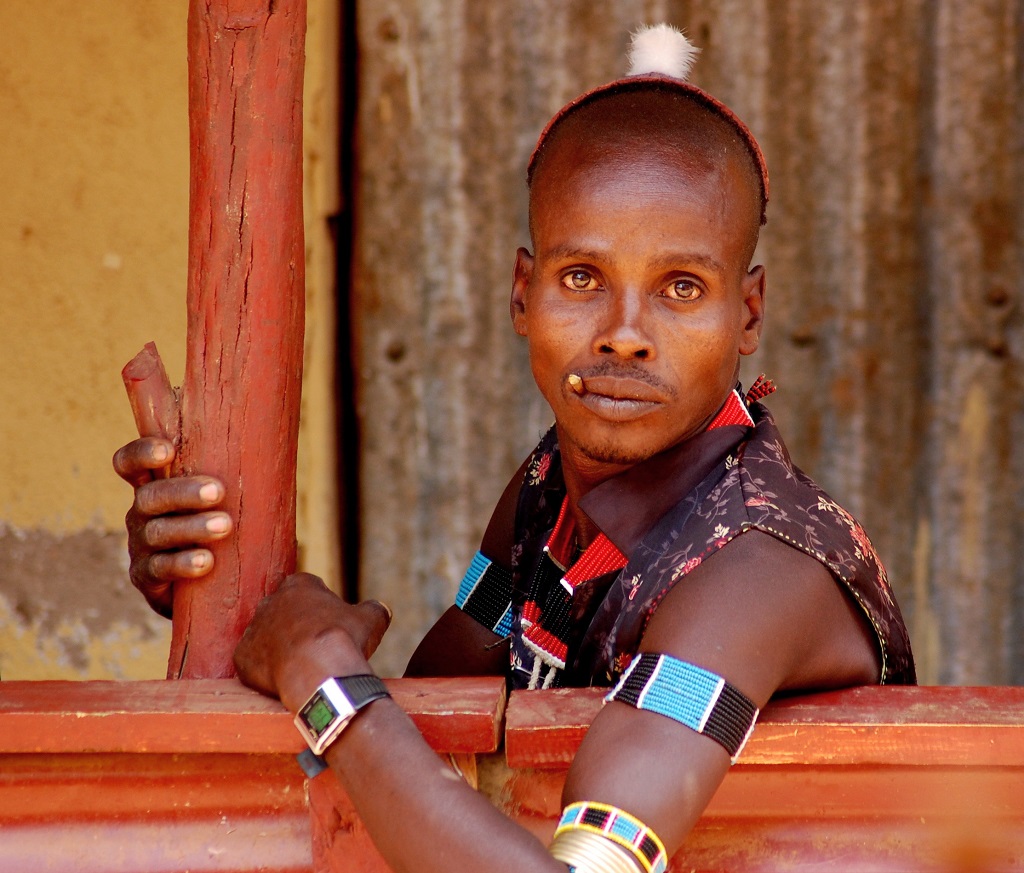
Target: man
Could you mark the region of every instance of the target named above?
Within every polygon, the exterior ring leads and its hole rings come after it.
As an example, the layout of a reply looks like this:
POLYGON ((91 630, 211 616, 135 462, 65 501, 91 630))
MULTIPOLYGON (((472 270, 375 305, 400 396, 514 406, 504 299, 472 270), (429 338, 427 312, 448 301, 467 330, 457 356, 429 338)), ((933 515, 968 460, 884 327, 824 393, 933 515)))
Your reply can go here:
MULTIPOLYGON (((427 635, 410 663, 409 674, 506 674, 515 688, 618 683, 581 745, 564 788, 565 813, 550 852, 441 767, 408 718, 374 685, 367 659, 386 629, 391 613, 378 603, 344 604, 311 575, 292 576, 260 610, 235 653, 241 679, 300 713, 310 740, 340 777, 384 856, 395 870, 663 870, 698 818, 751 730, 757 712, 774 693, 914 679, 909 641, 880 565, 860 525, 792 466, 757 387, 746 397, 736 390, 740 358, 757 350, 764 319, 765 270, 751 263, 769 192, 763 158, 749 131, 726 107, 674 76, 652 74, 619 80, 583 96, 558 113, 542 136, 529 171, 532 252, 521 247, 516 256, 511 306, 514 329, 528 340, 533 375, 555 415, 555 424, 503 494, 456 602, 427 635), (315 741, 336 727, 332 705, 365 704, 330 744, 315 741)), ((133 578, 155 607, 166 612, 173 583, 207 573, 212 559, 202 545, 230 534, 231 519, 215 509, 223 487, 207 477, 141 484, 129 520, 133 578)), ((138 440, 118 452, 114 466, 132 483, 170 462, 173 449, 162 441, 138 440)))

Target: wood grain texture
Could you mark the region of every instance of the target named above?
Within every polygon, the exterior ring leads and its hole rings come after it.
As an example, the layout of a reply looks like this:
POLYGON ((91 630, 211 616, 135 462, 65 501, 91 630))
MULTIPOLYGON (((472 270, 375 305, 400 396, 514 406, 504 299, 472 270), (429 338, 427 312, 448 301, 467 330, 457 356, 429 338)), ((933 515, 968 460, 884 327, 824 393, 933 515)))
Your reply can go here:
MULTIPOLYGON (((914 767, 950 767, 961 766, 1024 767, 1024 688, 994 687, 867 687, 778 700, 770 703, 762 713, 737 766, 798 764, 813 765, 860 765, 914 767)), ((568 689, 550 691, 518 691, 511 694, 506 721, 506 756, 511 768, 568 768, 590 723, 602 707, 603 689, 568 689)))
MULTIPOLYGON (((766 708, 738 763, 734 765, 670 868, 674 871, 707 870, 758 871, 838 869, 853 871, 1011 871, 1024 867, 1024 809, 1018 789, 1024 776, 1024 688, 923 687, 919 688, 862 688, 775 701, 766 708)), ((566 771, 589 723, 601 707, 601 694, 597 689, 513 693, 508 710, 506 737, 507 765, 490 759, 483 767, 485 788, 495 803, 543 839, 549 838, 560 810, 566 771)))
MULTIPOLYGON (((291 754, 210 753, 200 748, 174 754, 93 752, 89 753, 12 754, 0 751, 0 857, 5 873, 60 871, 68 873, 141 873, 145 871, 236 871, 261 870, 286 873, 311 870, 311 828, 301 772, 291 754)), ((22 732, 36 732, 27 725, 20 725, 22 732)), ((148 727, 144 719, 137 719, 141 730, 148 727)))
MULTIPOLYGON (((134 682, 7 682, 0 685, 0 868, 6 873, 36 873, 41 870, 74 873, 135 873, 178 870, 295 873, 313 871, 385 869, 344 792, 330 771, 307 784, 293 756, 304 747, 290 715, 279 703, 241 686, 235 679, 134 682)), ((455 760, 475 781, 475 754, 498 749, 505 705, 505 680, 498 677, 468 680, 390 680, 389 690, 445 761, 455 760)))
MULTIPOLYGON (((330 771, 306 784, 293 758, 301 743, 288 715, 277 703, 243 688, 234 680, 188 680, 173 682, 16 682, 0 685, 0 865, 13 873, 41 870, 110 873, 175 870, 365 872, 387 870, 344 791, 330 771)), ((1010 871, 1024 866, 1024 806, 1019 799, 1024 767, 1024 688, 864 688, 779 701, 767 708, 757 730, 673 864, 672 870, 1010 871)), ((541 839, 549 838, 558 814, 569 759, 601 703, 599 690, 515 692, 507 715, 506 750, 484 755, 474 769, 481 789, 497 806, 541 839)), ((504 682, 496 678, 472 680, 394 680, 389 689, 421 729, 433 720, 445 727, 427 738, 444 759, 496 749, 495 726, 502 726, 504 682)))
MULTIPOLYGON (((199 753, 294 754, 304 747, 290 715, 279 703, 242 686, 237 680, 130 681, 101 681, 84 683, 63 681, 5 682, 0 689, 0 753, 44 753, 59 754, 102 753, 195 754, 199 753)), ((504 721, 505 689, 503 678, 387 680, 388 687, 397 703, 408 713, 428 742, 439 751, 461 753, 491 752, 498 748, 504 721)))
POLYGON ((303 349, 304 257, 302 214, 302 84, 305 26, 305 0, 192 0, 189 9, 188 37, 191 170, 188 287, 188 345, 182 401, 183 470, 217 476, 227 488, 223 507, 236 521, 235 535, 213 546, 215 569, 202 585, 176 587, 169 678, 216 678, 234 675, 231 655, 258 602, 295 568, 295 468, 303 349))

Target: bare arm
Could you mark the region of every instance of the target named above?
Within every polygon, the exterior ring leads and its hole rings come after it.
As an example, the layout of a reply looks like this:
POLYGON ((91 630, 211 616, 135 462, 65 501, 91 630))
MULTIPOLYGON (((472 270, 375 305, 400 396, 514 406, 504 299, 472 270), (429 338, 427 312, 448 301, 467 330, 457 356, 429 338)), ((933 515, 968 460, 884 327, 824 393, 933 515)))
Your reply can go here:
MULTIPOLYGON (((440 618, 425 636, 412 656, 405 672, 405 676, 500 675, 507 671, 509 660, 509 646, 488 628, 480 624, 453 605, 440 618)), ((505 565, 511 559, 512 533, 520 487, 530 460, 528 457, 508 482, 490 518, 481 545, 481 551, 490 558, 505 565)))
MULTIPOLYGON (((668 595, 652 618, 639 651, 669 654, 721 675, 762 708, 777 690, 808 690, 878 682, 880 663, 867 624, 820 563, 760 532, 748 532, 700 566, 668 595)), ((715 742, 664 717, 613 701, 600 712, 572 764, 562 801, 599 800, 624 808, 653 828, 672 853, 685 839, 729 769, 729 755, 715 742)))
POLYGON ((509 644, 492 631, 464 613, 461 609, 453 605, 434 624, 416 649, 405 671, 406 677, 501 675, 507 671, 509 660, 509 644))
MULTIPOLYGON (((761 534, 749 533, 711 559, 666 598, 649 626, 642 648, 674 655, 719 673, 762 706, 778 688, 820 687, 876 680, 878 668, 871 639, 835 582, 816 562, 761 534)), ((488 870, 565 871, 533 836, 503 816, 441 765, 404 713, 389 699, 370 704, 328 751, 327 758, 351 796, 371 835, 394 870, 424 873, 488 870)), ((718 744, 664 717, 615 703, 606 706, 593 724, 570 770, 563 799, 600 801, 622 807, 655 829, 671 854, 679 848, 729 768, 727 754, 718 744)), ((295 711, 326 676, 367 672, 363 640, 375 637, 373 608, 348 606, 311 581, 292 583, 262 608, 235 655, 242 680, 266 693, 278 694, 289 709, 295 711)))

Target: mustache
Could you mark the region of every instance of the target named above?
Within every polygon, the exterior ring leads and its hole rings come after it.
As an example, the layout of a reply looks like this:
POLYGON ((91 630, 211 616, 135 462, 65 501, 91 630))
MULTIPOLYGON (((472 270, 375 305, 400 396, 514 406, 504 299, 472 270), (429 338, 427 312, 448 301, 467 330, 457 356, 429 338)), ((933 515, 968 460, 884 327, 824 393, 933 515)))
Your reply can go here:
POLYGON ((586 368, 573 370, 571 375, 576 375, 585 381, 590 378, 607 376, 616 378, 633 379, 646 384, 669 396, 674 397, 677 393, 674 387, 642 367, 637 365, 621 364, 616 364, 610 361, 606 361, 586 368))

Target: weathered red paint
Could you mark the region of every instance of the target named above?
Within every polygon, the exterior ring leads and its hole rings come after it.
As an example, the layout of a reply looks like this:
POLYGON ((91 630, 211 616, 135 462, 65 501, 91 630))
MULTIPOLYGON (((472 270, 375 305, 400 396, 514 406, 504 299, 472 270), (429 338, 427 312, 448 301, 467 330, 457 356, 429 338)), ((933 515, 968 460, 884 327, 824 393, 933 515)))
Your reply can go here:
MULTIPOLYGON (((730 771, 698 825, 674 860, 672 870, 778 871, 802 869, 964 871, 1018 870, 1024 855, 1024 810, 1019 787, 1024 776, 1024 688, 986 687, 879 688, 869 687, 781 700, 767 706, 738 763, 730 771)), ((513 693, 506 719, 506 751, 509 768, 495 795, 499 805, 543 839, 550 838, 558 812, 566 772, 587 727, 602 705, 600 689, 513 693)))
MULTIPOLYGON (((0 864, 5 871, 64 871, 251 870, 383 873, 387 870, 333 773, 305 783, 293 759, 302 744, 285 709, 228 679, 178 682, 13 682, 0 685, 0 864)), ((784 700, 767 707, 739 763, 734 766, 672 866, 676 870, 1020 870, 1024 852, 1024 810, 1019 787, 1024 777, 1024 688, 867 688, 784 700)), ((504 681, 494 679, 392 680, 388 688, 443 757, 491 754, 480 781, 494 803, 544 840, 552 831, 569 760, 600 704, 599 690, 515 692, 504 723, 508 764, 496 749, 503 723, 504 681)))
MULTIPOLYGON (((350 857, 349 870, 362 870, 379 858, 332 773, 323 774, 307 786, 293 755, 304 747, 288 712, 278 703, 229 680, 158 682, 4 682, 0 688, 0 868, 6 873, 61 871, 68 873, 141 873, 172 870, 296 872, 328 869, 329 857, 350 857), (314 846, 321 860, 314 869, 314 846)), ((506 690, 501 678, 466 680, 392 680, 387 685, 394 696, 441 754, 479 754, 497 749, 506 690)))
MULTIPOLYGON (((0 753, 61 753, 77 752, 186 754, 205 753, 298 753, 304 746, 288 712, 277 702, 230 680, 193 680, 169 683, 163 680, 74 682, 70 681, 4 682, 0 689, 0 753)), ((408 712, 429 744, 446 752, 473 753, 498 749, 505 705, 505 685, 501 678, 488 677, 467 679, 392 679, 386 681, 394 700, 408 712)))
MULTIPOLYGON (((944 766, 960 764, 995 767, 1024 765, 1024 687, 949 687, 865 687, 778 700, 767 705, 742 755, 742 765, 799 763, 821 765, 872 764, 910 766, 944 766)), ((518 692, 511 697, 506 720, 506 754, 510 766, 517 768, 567 768, 591 722, 602 706, 602 689, 567 689, 551 691, 518 692)))
POLYGON ((236 535, 213 547, 216 569, 202 584, 177 586, 174 595, 174 627, 167 675, 182 678, 214 678, 234 675, 231 655, 258 602, 295 568, 295 471, 303 345, 304 263, 302 208, 302 88, 305 24, 305 0, 190 0, 188 27, 189 95, 191 173, 188 284, 188 344, 182 399, 183 470, 219 476, 227 491, 224 507, 236 521, 236 535))

